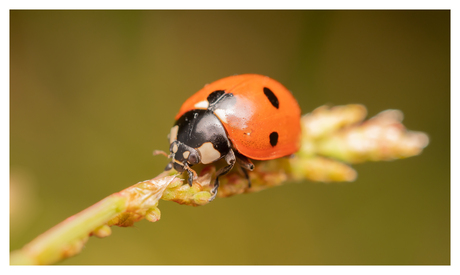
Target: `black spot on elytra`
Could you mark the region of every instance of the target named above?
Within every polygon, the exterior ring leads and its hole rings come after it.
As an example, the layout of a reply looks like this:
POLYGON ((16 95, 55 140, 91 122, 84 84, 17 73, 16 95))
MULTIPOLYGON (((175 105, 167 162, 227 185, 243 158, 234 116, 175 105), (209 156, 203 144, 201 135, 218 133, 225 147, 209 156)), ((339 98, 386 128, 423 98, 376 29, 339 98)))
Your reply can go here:
POLYGON ((215 103, 225 92, 224 90, 217 90, 208 95, 207 100, 209 103, 209 105, 211 105, 215 103))
POLYGON ((279 102, 277 97, 276 96, 269 88, 265 87, 263 89, 264 93, 270 102, 275 108, 279 109, 279 102))
POLYGON ((270 143, 273 147, 277 145, 278 141, 278 138, 279 136, 277 132, 272 132, 269 137, 270 139, 270 143))

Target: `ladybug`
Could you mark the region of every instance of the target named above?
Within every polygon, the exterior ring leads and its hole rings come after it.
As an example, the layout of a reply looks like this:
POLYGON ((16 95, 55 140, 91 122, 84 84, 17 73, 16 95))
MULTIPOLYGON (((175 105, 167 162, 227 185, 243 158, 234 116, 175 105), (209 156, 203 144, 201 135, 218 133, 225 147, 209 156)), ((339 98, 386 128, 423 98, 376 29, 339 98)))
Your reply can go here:
POLYGON ((229 172, 234 166, 237 161, 250 185, 247 170, 252 171, 254 166, 250 159, 259 160, 270 160, 290 155, 299 150, 301 133, 300 118, 301 113, 298 103, 291 93, 280 83, 266 76, 254 74, 242 74, 224 78, 207 85, 185 101, 175 117, 176 121, 169 134, 170 154, 162 153, 173 160, 165 167, 166 171, 173 168, 179 172, 188 171, 188 182, 190 186, 197 175, 191 167, 196 164, 211 164, 223 158, 228 165, 217 171, 210 202, 216 197, 219 184, 219 177, 229 172))

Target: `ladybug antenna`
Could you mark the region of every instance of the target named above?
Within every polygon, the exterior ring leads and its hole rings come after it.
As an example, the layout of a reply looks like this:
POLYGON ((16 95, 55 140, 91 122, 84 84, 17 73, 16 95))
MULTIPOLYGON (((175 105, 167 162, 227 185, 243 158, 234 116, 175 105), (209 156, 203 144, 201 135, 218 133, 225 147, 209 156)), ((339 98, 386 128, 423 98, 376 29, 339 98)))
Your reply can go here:
POLYGON ((170 158, 172 157, 163 151, 161 150, 154 150, 153 153, 154 156, 162 154, 161 155, 167 156, 165 157, 170 158))

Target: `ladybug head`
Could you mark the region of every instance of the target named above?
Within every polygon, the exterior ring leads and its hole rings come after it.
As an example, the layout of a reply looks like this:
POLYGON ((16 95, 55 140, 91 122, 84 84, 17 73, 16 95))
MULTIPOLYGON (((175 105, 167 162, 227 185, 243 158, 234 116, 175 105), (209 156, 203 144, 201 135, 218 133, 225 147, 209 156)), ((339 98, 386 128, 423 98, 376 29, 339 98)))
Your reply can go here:
POLYGON ((170 148, 171 155, 172 161, 168 165, 166 170, 170 170, 173 166, 175 170, 179 172, 183 172, 184 170, 188 170, 187 168, 192 166, 201 162, 201 157, 199 152, 195 149, 179 141, 176 140, 171 143, 170 148))

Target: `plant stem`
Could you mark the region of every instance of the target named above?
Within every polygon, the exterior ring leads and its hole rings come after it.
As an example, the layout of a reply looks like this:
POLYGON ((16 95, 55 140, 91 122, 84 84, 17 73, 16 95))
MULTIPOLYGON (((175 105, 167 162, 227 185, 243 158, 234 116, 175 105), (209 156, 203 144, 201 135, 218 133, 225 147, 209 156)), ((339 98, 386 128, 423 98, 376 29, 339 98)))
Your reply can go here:
POLYGON ((51 264, 61 260, 79 252, 88 238, 89 234, 97 228, 115 217, 126 209, 126 198, 114 194, 106 198, 90 207, 75 215, 70 217, 39 236, 20 250, 16 251, 11 254, 10 264, 14 265, 31 264, 51 264))
MULTIPOLYGON (((234 170, 220 179, 219 197, 226 197, 247 192, 254 192, 282 184, 287 181, 308 179, 314 181, 328 182, 341 181, 353 181, 356 177, 356 171, 348 164, 369 161, 390 160, 418 155, 429 144, 429 138, 425 133, 408 131, 402 123, 402 112, 395 110, 387 110, 364 122, 366 111, 365 106, 353 104, 344 106, 329 107, 323 106, 302 117, 302 145, 296 156, 257 162, 256 167, 250 174, 252 188, 248 187, 247 180, 234 170)), ((110 226, 130 226, 142 219, 154 222, 159 220, 161 214, 157 206, 160 199, 193 206, 207 205, 211 196, 212 184, 216 169, 213 164, 202 169, 198 178, 194 180, 193 185, 183 184, 186 173, 180 176, 171 171, 162 173, 156 178, 138 183, 108 197, 62 222, 36 238, 21 249, 11 253, 10 264, 15 265, 38 264, 51 264, 79 253, 90 236, 104 237, 111 234, 110 226)))

